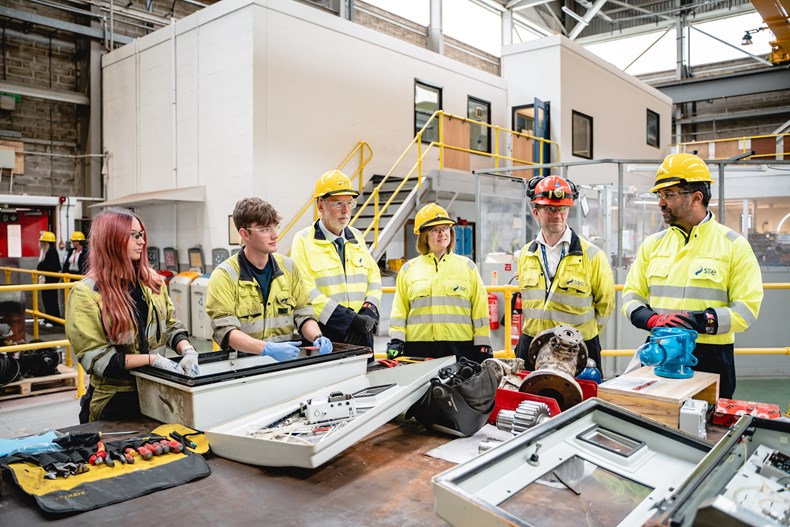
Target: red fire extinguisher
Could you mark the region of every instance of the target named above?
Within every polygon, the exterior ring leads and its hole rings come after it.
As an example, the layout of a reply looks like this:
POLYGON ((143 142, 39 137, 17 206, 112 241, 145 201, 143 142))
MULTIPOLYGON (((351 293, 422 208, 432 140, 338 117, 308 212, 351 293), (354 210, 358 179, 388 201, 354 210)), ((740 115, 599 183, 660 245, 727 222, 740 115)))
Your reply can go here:
POLYGON ((511 324, 511 345, 515 347, 518 343, 522 329, 522 301, 520 292, 515 292, 512 299, 511 324))
POLYGON ((496 330, 500 327, 498 311, 498 301, 496 293, 488 293, 488 307, 490 323, 490 330, 496 330))

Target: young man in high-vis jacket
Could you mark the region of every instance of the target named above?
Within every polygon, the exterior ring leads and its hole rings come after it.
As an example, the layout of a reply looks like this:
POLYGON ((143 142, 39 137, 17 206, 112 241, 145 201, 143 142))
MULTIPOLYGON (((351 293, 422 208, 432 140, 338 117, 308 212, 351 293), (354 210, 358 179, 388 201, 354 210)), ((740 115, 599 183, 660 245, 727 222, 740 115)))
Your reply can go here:
POLYGON ((649 236, 639 248, 637 257, 628 274, 623 292, 623 312, 635 326, 648 331, 655 327, 671 327, 693 329, 699 333, 694 354, 699 362, 693 369, 720 375, 719 396, 730 399, 735 392, 734 333, 747 330, 757 319, 763 296, 763 288, 760 267, 748 241, 741 235, 717 222, 707 208, 711 195, 710 185, 713 181, 708 168, 702 159, 692 154, 681 153, 668 155, 657 172, 655 186, 651 189, 659 198, 658 204, 668 229, 649 236))
POLYGON ((322 335, 314 317, 308 294, 291 258, 277 254, 280 216, 270 204, 258 198, 246 198, 236 204, 233 214, 233 219, 243 243, 242 249, 214 269, 209 280, 206 301, 206 312, 212 320, 213 338, 223 349, 231 348, 241 352, 268 356, 278 361, 292 360, 298 357, 300 342, 297 332, 318 347, 320 354, 332 352, 332 342, 322 335))
POLYGON ((607 255, 604 251, 581 237, 567 225, 569 210, 579 195, 573 183, 558 176, 546 176, 537 176, 529 181, 527 193, 533 204, 532 213, 541 228, 536 238, 522 249, 519 259, 518 273, 524 319, 522 330, 515 352, 517 357, 526 359, 532 340, 541 332, 561 324, 573 326, 581 332, 590 356, 601 369, 601 347, 599 337, 615 306, 614 279, 607 255))
POLYGON ((326 173, 317 181, 314 194, 320 215, 319 219, 312 225, 297 233, 292 244, 291 254, 309 293, 315 314, 322 332, 333 341, 373 347, 373 335, 379 320, 378 308, 381 298, 381 278, 378 266, 368 250, 361 233, 349 225, 359 192, 354 189, 348 177, 337 169, 326 173))

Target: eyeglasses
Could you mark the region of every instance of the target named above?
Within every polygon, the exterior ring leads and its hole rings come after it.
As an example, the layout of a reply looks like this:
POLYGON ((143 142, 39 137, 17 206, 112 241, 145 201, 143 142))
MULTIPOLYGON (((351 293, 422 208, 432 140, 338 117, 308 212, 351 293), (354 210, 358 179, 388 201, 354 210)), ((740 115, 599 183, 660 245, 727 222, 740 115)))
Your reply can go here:
POLYGON ((348 208, 350 210, 354 210, 357 205, 357 200, 343 201, 335 201, 323 200, 324 203, 330 207, 336 210, 340 210, 344 208, 348 208))
POLYGON ((130 234, 131 238, 138 240, 145 237, 145 230, 136 231, 138 230, 132 230, 130 234))
POLYGON ((569 206, 539 206, 537 210, 542 210, 547 213, 554 214, 558 213, 563 214, 567 213, 569 210, 569 206))
POLYGON ((278 234, 281 228, 281 225, 277 225, 264 227, 246 227, 245 229, 249 231, 255 231, 260 232, 264 234, 278 234))
POLYGON ((682 191, 658 191, 654 194, 661 200, 667 201, 671 200, 675 198, 681 194, 691 194, 695 192, 690 190, 686 190, 682 191))
POLYGON ((442 233, 446 234, 450 232, 451 228, 451 226, 447 225, 441 225, 443 226, 438 226, 431 229, 430 229, 429 233, 432 235, 438 236, 441 232, 442 233))

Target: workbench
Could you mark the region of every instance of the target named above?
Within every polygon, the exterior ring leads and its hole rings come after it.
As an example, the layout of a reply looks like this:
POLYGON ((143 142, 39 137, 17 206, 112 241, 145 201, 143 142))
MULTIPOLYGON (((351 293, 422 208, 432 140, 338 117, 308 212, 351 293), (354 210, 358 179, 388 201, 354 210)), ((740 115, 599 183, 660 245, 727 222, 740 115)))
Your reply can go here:
MULTIPOLYGON (((181 486, 164 490, 114 505, 75 515, 51 515, 43 512, 32 498, 23 493, 4 469, 0 495, 0 517, 4 526, 40 525, 45 522, 60 526, 85 526, 108 522, 118 525, 152 526, 157 525, 212 526, 257 525, 319 525, 323 527, 358 525, 374 526, 447 525, 434 512, 434 501, 430 478, 455 465, 424 455, 428 451, 448 442, 451 438, 424 429, 421 425, 401 417, 388 423, 318 469, 284 468, 266 468, 248 465, 209 455, 207 459, 212 472, 210 476, 181 486)), ((68 428, 61 431, 111 431, 137 430, 141 435, 158 426, 158 421, 146 420, 130 422, 98 422, 68 428)))

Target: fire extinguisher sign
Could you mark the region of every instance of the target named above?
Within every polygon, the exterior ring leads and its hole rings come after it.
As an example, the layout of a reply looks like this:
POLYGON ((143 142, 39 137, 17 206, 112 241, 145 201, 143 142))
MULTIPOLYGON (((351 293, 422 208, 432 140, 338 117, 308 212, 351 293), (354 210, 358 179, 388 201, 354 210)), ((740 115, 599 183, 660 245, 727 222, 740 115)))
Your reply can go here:
POLYGON ((510 263, 505 263, 504 266, 504 270, 507 272, 511 272, 512 270, 512 264, 510 263))

